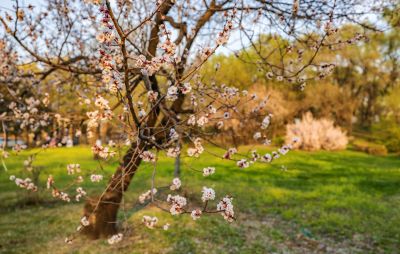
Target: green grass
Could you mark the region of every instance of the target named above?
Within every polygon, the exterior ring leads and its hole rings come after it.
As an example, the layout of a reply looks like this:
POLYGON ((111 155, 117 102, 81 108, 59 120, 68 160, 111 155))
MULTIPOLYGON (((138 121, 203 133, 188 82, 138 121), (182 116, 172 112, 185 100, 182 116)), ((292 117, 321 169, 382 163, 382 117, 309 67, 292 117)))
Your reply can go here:
MULTIPOLYGON (((8 179, 11 174, 21 177, 27 175, 23 170, 23 160, 32 150, 7 159, 8 172, 2 170, 0 174, 0 252, 7 253, 194 253, 308 253, 317 251, 335 253, 396 253, 400 248, 400 158, 395 156, 378 157, 352 151, 334 152, 292 152, 269 165, 255 164, 247 169, 239 169, 232 163, 207 154, 195 160, 184 159, 181 178, 184 192, 200 199, 202 186, 214 187, 218 198, 228 194, 233 195, 237 221, 228 225, 220 215, 203 217, 193 222, 189 216, 173 217, 152 207, 137 210, 133 205, 139 194, 150 188, 151 165, 142 164, 130 187, 125 203, 127 219, 130 231, 119 245, 110 246, 103 240, 91 241, 80 237, 71 245, 64 245, 64 239, 77 227, 82 211, 82 203, 66 204, 53 201, 49 194, 41 194, 42 204, 36 206, 26 205, 27 194, 8 179), (139 223, 144 214, 159 216, 160 225, 168 222, 172 225, 169 231, 147 229, 139 223), (197 169, 207 166, 216 166, 216 174, 206 178, 189 168, 188 164, 197 169)), ((34 165, 42 168, 41 181, 43 186, 48 174, 52 174, 59 186, 66 186, 73 177, 66 175, 66 165, 70 163, 80 163, 84 174, 101 173, 100 164, 93 160, 89 147, 78 147, 73 149, 61 148, 40 153, 34 165)), ((156 186, 165 186, 173 179, 173 160, 161 156, 159 161, 156 186)), ((82 186, 91 194, 99 194, 107 182, 93 184, 86 181, 82 186)), ((105 174, 111 175, 117 162, 102 165, 105 174)), ((125 218, 121 212, 121 222, 125 218)), ((68 192, 73 193, 74 187, 68 192)))

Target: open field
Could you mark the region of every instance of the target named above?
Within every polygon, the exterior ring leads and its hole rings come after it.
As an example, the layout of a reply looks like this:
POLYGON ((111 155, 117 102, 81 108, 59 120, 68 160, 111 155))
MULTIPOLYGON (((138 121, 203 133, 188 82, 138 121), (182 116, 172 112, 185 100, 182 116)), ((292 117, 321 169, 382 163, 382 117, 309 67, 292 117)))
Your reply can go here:
MULTIPOLYGON (((131 230, 120 244, 110 246, 103 240, 93 241, 78 239, 70 245, 63 244, 65 237, 76 229, 82 212, 82 203, 67 204, 54 201, 47 193, 40 198, 46 202, 36 206, 26 204, 26 191, 18 188, 8 177, 13 174, 22 178, 23 159, 33 151, 27 151, 18 156, 11 156, 7 161, 8 171, 0 170, 0 253, 278 253, 397 253, 400 248, 400 160, 398 156, 377 157, 351 151, 335 152, 293 152, 269 165, 256 164, 247 169, 238 169, 234 164, 207 154, 190 164, 199 170, 206 166, 215 166, 216 174, 206 178, 182 165, 183 194, 200 197, 202 186, 214 187, 218 198, 230 193, 234 198, 235 211, 239 218, 232 224, 227 224, 220 215, 205 216, 194 222, 189 216, 174 217, 153 207, 137 210, 133 205, 139 194, 150 188, 151 165, 142 164, 130 187, 125 204, 126 214, 131 230), (158 216, 160 225, 168 222, 172 225, 168 231, 147 229, 139 222, 144 214, 158 216)), ((51 149, 39 154, 35 165, 42 168, 41 180, 43 186, 48 174, 53 174, 58 185, 66 185, 71 177, 66 174, 66 165, 70 163, 80 163, 84 175, 99 167, 99 163, 92 159, 90 148, 85 147, 51 149)), ((173 179, 173 160, 162 157, 159 161, 156 186, 166 186, 173 179)), ((100 193, 107 182, 86 184, 81 185, 91 194, 100 193)), ((111 174, 116 165, 116 161, 104 166, 105 174, 111 174)), ((121 221, 125 220, 122 212, 121 221)))

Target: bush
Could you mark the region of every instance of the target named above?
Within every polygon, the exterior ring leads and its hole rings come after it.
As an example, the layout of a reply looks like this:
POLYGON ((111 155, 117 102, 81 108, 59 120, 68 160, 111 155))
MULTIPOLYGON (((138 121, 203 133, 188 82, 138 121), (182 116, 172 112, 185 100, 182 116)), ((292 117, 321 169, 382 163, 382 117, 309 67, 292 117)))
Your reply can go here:
POLYGON ((353 143, 354 150, 365 152, 372 155, 385 156, 386 156, 388 152, 387 148, 383 145, 370 142, 363 140, 356 139, 353 143))
POLYGON ((389 152, 400 152, 400 128, 398 124, 394 121, 392 120, 385 120, 373 125, 372 132, 374 133, 376 137, 376 141, 385 145, 389 152))
POLYGON ((294 147, 303 150, 311 151, 322 150, 341 150, 346 148, 348 141, 345 131, 344 133, 339 127, 335 127, 333 121, 328 119, 314 119, 311 113, 307 111, 307 113, 303 115, 302 120, 297 122, 293 124, 288 124, 286 127, 287 131, 286 136, 286 140, 289 141, 293 140, 296 136, 299 140, 294 147))

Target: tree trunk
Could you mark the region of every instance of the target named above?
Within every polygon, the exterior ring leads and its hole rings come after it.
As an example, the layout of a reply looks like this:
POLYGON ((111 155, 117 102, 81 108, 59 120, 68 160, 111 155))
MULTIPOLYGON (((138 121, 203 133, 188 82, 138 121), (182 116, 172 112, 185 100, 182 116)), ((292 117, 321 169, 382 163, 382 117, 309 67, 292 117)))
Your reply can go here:
POLYGON ((124 193, 128 188, 132 178, 136 172, 141 161, 140 154, 145 146, 143 145, 137 146, 133 144, 125 155, 121 164, 117 169, 112 178, 111 178, 105 191, 100 197, 94 198, 88 198, 84 208, 84 215, 90 222, 89 226, 83 228, 82 233, 93 239, 108 237, 117 233, 117 216, 120 204, 124 193))
POLYGON ((180 155, 179 153, 175 159, 175 163, 174 167, 175 165, 174 172, 174 177, 178 177, 179 179, 180 175, 180 171, 181 173, 180 166, 180 155))

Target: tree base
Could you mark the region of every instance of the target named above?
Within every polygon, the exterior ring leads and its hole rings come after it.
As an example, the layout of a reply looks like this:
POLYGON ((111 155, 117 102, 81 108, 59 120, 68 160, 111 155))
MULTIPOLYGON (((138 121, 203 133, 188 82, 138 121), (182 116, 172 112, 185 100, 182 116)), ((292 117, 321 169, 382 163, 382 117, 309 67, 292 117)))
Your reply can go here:
POLYGON ((92 198, 88 199, 85 205, 84 210, 84 216, 89 220, 89 225, 84 227, 81 232, 81 233, 85 235, 91 239, 108 238, 113 235, 117 234, 117 216, 119 205, 112 201, 112 199, 106 199, 106 195, 101 198, 101 202, 99 198, 92 198))

